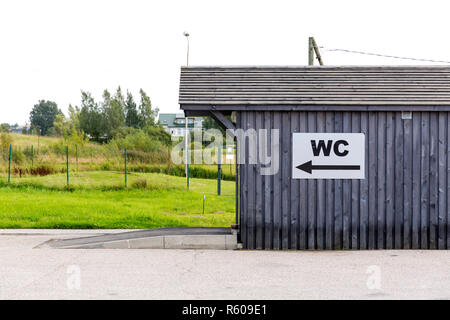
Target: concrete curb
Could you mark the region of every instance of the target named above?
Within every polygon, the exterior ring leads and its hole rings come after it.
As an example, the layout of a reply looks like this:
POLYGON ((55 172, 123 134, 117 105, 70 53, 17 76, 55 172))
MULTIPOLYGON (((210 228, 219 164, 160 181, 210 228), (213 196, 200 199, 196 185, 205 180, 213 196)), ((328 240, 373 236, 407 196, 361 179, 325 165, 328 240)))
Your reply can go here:
POLYGON ((67 245, 64 244, 64 240, 50 240, 36 247, 37 248, 72 249, 202 249, 225 250, 238 250, 237 235, 237 230, 232 230, 227 234, 172 234, 127 238, 123 239, 123 234, 118 236, 122 239, 114 240, 114 237, 106 239, 97 237, 74 239, 71 241, 66 241, 67 245), (82 240, 89 239, 83 243, 76 243, 76 240, 82 240))

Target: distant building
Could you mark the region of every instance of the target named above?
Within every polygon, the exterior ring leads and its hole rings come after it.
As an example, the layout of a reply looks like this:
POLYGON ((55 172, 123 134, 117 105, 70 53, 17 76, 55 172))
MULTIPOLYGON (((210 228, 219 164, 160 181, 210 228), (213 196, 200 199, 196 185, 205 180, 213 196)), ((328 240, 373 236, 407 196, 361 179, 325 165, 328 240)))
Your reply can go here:
POLYGON ((9 130, 12 133, 18 133, 20 134, 26 132, 28 133, 30 129, 30 126, 28 125, 24 125, 26 126, 11 126, 9 130))
MULTIPOLYGON (((159 113, 159 122, 165 129, 168 132, 173 136, 182 137, 185 135, 185 123, 186 119, 183 113, 159 113)), ((188 130, 191 131, 195 128, 196 129, 202 129, 203 125, 203 117, 189 117, 188 124, 188 130)))

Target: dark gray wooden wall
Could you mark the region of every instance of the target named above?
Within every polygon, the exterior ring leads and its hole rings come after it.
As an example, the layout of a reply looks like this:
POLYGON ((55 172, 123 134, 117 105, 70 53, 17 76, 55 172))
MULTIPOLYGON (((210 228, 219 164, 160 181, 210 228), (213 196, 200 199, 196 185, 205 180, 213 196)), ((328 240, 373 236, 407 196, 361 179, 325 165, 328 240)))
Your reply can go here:
POLYGON ((237 127, 245 129, 280 128, 280 170, 275 176, 260 176, 258 165, 242 164, 240 168, 239 189, 240 236, 245 248, 254 249, 417 249, 450 249, 450 233, 448 229, 450 218, 450 159, 449 152, 450 130, 450 117, 448 112, 413 112, 412 120, 401 120, 401 112, 258 112, 247 111, 237 113, 237 127), (293 132, 364 132, 366 139, 366 180, 307 180, 291 179, 291 141, 293 132))

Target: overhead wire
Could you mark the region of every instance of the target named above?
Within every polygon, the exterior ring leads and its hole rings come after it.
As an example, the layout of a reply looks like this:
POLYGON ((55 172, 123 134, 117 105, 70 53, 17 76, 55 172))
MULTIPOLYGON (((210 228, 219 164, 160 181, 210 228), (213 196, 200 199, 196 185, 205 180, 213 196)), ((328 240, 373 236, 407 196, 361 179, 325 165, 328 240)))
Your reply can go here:
POLYGON ((409 60, 425 62, 440 63, 450 64, 450 61, 442 60, 425 59, 421 58, 406 57, 390 55, 361 51, 353 50, 338 48, 329 48, 322 46, 318 46, 319 49, 323 49, 324 51, 335 52, 353 53, 356 54, 367 55, 381 57, 397 59, 409 60))

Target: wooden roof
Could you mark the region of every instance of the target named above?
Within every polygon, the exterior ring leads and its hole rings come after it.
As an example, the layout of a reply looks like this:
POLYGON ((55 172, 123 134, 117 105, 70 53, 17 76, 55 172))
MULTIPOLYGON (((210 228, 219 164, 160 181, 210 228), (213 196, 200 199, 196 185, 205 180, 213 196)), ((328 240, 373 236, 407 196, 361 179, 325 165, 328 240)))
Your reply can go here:
POLYGON ((431 108, 450 107, 450 66, 286 66, 267 66, 262 67, 181 67, 179 102, 183 110, 240 110, 244 109, 259 110, 272 109, 276 110, 312 109, 347 109, 354 110, 358 107, 379 107, 410 110, 423 106, 431 108))

